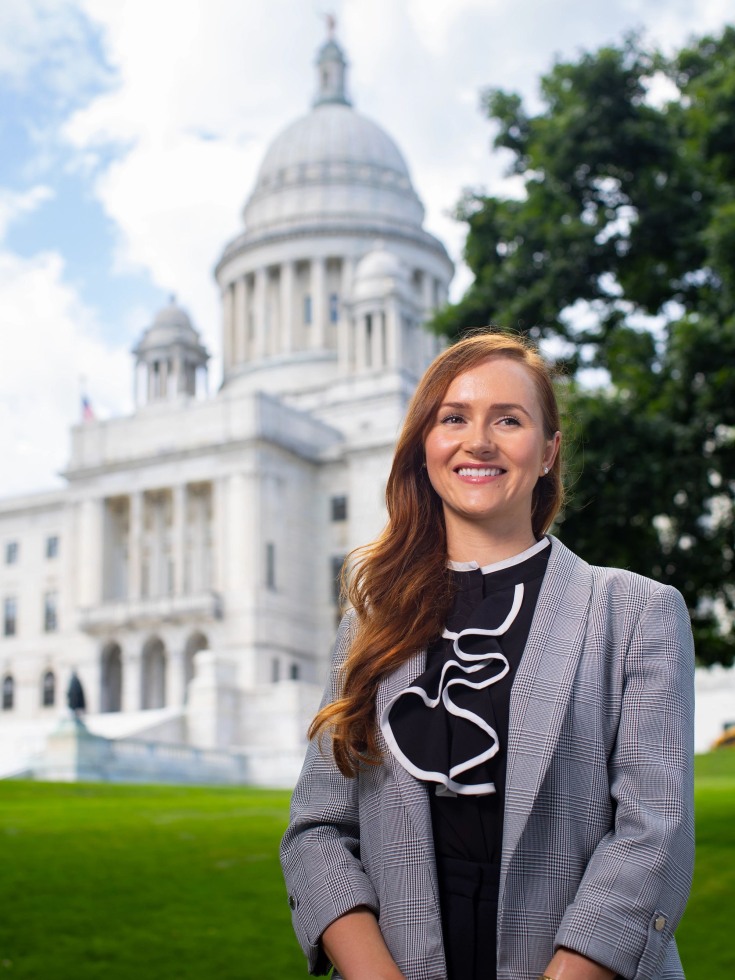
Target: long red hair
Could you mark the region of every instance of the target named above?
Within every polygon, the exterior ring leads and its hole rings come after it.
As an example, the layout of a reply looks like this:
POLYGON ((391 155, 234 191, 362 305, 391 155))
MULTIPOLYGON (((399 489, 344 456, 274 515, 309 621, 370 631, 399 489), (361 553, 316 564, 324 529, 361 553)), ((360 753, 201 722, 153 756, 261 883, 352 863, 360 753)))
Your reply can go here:
MULTIPOLYGON (((491 357, 506 358, 521 362, 532 375, 542 412, 545 438, 550 439, 559 428, 559 412, 550 371, 538 352, 516 336, 494 332, 485 332, 466 337, 441 353, 427 369, 412 398, 397 445, 386 491, 388 522, 376 541, 353 552, 347 564, 351 569, 346 593, 358 619, 358 629, 341 674, 341 697, 319 710, 309 729, 310 738, 329 732, 336 765, 345 776, 354 777, 361 765, 380 762, 375 714, 375 699, 378 683, 417 651, 440 636, 452 601, 451 579, 448 572, 446 535, 442 501, 431 485, 424 464, 424 441, 448 388, 454 378, 491 357)), ((532 497, 532 527, 537 540, 549 529, 564 500, 559 453, 548 475, 538 480, 532 497)))

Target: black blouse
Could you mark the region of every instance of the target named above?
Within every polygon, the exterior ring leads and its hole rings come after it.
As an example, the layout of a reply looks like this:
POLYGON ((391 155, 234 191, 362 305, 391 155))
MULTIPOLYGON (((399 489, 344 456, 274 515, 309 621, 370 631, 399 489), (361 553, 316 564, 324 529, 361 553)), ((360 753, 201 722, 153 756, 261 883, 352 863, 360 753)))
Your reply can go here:
POLYGON ((442 639, 429 646, 425 672, 388 704, 381 717, 381 728, 392 753, 410 773, 436 787, 430 797, 437 856, 495 864, 500 862, 511 686, 526 643, 550 552, 550 542, 546 537, 518 556, 481 568, 475 563, 451 563, 457 591, 442 639))

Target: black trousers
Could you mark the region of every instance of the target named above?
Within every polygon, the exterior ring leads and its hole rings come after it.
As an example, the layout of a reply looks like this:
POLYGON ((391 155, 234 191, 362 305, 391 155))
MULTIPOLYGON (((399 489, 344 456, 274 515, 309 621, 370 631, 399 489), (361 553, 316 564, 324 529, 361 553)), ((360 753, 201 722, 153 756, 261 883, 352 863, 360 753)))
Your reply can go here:
POLYGON ((444 857, 438 857, 438 871, 443 934, 448 980, 496 980, 497 972, 496 951, 497 929, 497 912, 500 866, 444 857))

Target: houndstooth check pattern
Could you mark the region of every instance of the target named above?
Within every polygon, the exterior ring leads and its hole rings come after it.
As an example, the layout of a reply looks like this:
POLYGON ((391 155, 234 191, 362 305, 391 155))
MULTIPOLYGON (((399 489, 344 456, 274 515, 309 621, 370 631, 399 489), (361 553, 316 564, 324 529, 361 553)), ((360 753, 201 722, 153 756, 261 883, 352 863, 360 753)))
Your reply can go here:
MULTIPOLYGON (((680 980, 684 977, 673 936, 689 891, 693 861, 693 650, 686 605, 676 590, 622 570, 591 567, 552 538, 552 552, 523 658, 512 687, 502 868, 498 920, 498 980, 536 980, 558 945, 570 947, 610 967, 626 980, 680 980)), ((428 792, 386 752, 384 764, 363 770, 357 779, 345 780, 335 768, 326 741, 322 750, 311 744, 292 802, 292 819, 282 845, 282 858, 296 932, 313 973, 326 973, 330 966, 318 942, 323 930, 338 916, 360 904, 374 910, 389 949, 408 980, 442 980, 445 976, 428 792)), ((381 684, 376 712, 424 670, 425 654, 422 650, 381 684)), ((325 698, 334 698, 355 625, 348 615, 338 631, 332 676, 325 698)))

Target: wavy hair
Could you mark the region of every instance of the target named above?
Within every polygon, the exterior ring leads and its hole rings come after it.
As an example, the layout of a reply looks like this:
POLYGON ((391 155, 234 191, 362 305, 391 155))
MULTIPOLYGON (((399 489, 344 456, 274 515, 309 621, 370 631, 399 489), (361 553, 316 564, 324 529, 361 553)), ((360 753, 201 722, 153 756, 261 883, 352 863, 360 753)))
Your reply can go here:
MULTIPOLYGON (((424 443, 448 387, 456 377, 489 358, 508 358, 522 363, 532 375, 542 413, 545 438, 550 440, 559 428, 559 411, 550 370, 535 349, 518 337, 500 332, 480 332, 466 337, 443 351, 427 369, 411 400, 396 449, 386 491, 388 521, 381 535, 372 543, 352 552, 344 568, 351 566, 346 593, 358 619, 358 628, 340 678, 341 696, 318 711, 308 731, 311 739, 329 732, 336 765, 346 777, 355 777, 361 765, 380 762, 375 713, 375 699, 379 682, 419 650, 440 636, 453 599, 442 501, 430 483, 424 463, 424 443)), ((549 473, 537 481, 532 498, 532 528, 537 540, 549 529, 564 500, 559 453, 549 473)))

